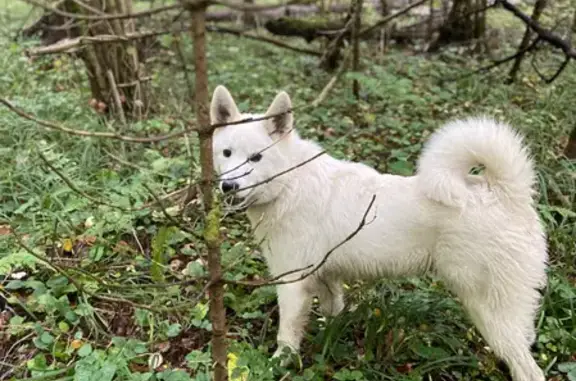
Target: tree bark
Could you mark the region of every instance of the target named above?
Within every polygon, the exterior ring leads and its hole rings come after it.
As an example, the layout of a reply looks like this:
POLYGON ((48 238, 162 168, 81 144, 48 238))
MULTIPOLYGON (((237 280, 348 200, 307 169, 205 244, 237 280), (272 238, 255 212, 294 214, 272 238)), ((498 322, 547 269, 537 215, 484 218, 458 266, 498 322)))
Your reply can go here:
MULTIPOLYGON (((359 71, 360 61, 360 32, 362 25, 362 16, 363 0, 355 0, 354 15, 353 13, 354 21, 352 32, 353 50, 352 71, 357 72, 359 71)), ((357 101, 360 97, 359 93, 360 91, 360 86, 358 81, 354 78, 353 85, 353 93, 357 101)))
MULTIPOLYGON (((515 82, 516 78, 521 66, 525 53, 522 53, 517 56, 511 69, 508 76, 507 83, 511 83, 515 82)), ((547 0, 536 0, 531 18, 537 23, 547 3, 547 0)), ((518 51, 522 51, 526 49, 530 43, 530 41, 532 34, 531 28, 527 26, 522 40, 518 49, 518 51)))
MULTIPOLYGON (((141 52, 138 48, 138 41, 134 40, 87 45, 82 47, 77 54, 84 63, 88 77, 92 96, 92 103, 100 105, 96 108, 111 117, 120 119, 125 125, 126 119, 142 119, 149 109, 149 87, 146 81, 141 81, 145 74, 141 52)), ((132 20, 71 20, 75 26, 68 30, 68 37, 89 36, 93 37, 104 34, 121 36, 135 32, 135 28, 132 20)), ((91 0, 79 4, 66 0, 58 5, 64 10, 73 13, 95 15, 104 15, 108 13, 124 13, 131 12, 132 7, 131 0, 119 0, 113 1, 91 0)), ((31 30, 26 33, 35 33, 39 26, 31 30)), ((65 18, 58 21, 66 22, 65 18)), ((54 39, 46 36, 48 40, 54 39)))
POLYGON ((475 36, 476 30, 474 20, 473 18, 476 12, 474 12, 476 1, 472 0, 454 0, 447 19, 443 26, 440 28, 438 37, 431 45, 427 51, 432 52, 436 51, 441 47, 453 42, 463 42, 472 40, 475 36))
POLYGON ((571 159, 576 159, 576 125, 572 130, 570 136, 569 134, 569 139, 563 154, 568 158, 571 159))
POLYGON ((197 121, 200 127, 199 133, 200 147, 201 182, 200 186, 205 210, 204 237, 208 252, 208 264, 210 276, 209 296, 210 316, 212 327, 212 358, 214 365, 214 381, 224 381, 228 379, 227 370, 226 316, 224 304, 219 230, 220 210, 213 194, 213 157, 212 138, 213 132, 210 126, 208 82, 206 50, 206 7, 191 6, 190 11, 192 18, 192 32, 195 66, 195 108, 197 121))

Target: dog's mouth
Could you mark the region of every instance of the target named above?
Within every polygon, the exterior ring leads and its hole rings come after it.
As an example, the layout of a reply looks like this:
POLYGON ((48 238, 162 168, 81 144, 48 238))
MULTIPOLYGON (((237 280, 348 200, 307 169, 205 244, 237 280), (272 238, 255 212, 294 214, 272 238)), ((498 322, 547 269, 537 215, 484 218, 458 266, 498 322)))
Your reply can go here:
POLYGON ((250 206, 254 204, 255 200, 251 197, 252 193, 251 191, 246 197, 239 197, 232 195, 225 197, 223 201, 224 210, 227 212, 236 212, 243 211, 250 207, 250 206))

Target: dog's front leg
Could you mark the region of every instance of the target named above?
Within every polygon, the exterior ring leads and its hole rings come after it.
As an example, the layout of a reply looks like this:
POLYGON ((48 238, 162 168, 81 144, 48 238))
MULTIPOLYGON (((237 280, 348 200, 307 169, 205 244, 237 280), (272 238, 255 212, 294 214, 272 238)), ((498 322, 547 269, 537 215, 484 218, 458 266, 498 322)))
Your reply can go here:
MULTIPOLYGON (((279 285, 277 289, 280 321, 277 339, 278 348, 274 354, 274 358, 280 356, 285 348, 289 348, 293 352, 298 352, 300 347, 300 343, 304 333, 304 328, 306 324, 310 310, 311 298, 311 294, 306 286, 306 280, 293 283, 279 285)), ((286 359, 282 365, 287 365, 286 359)))

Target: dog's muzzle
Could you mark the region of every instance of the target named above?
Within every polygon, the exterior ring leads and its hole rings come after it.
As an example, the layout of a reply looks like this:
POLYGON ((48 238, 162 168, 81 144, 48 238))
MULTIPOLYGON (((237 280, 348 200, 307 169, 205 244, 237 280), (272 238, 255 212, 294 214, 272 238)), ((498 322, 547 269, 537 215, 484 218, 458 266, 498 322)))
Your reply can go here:
POLYGON ((232 181, 228 181, 224 180, 226 181, 222 181, 220 186, 223 193, 226 194, 239 189, 240 187, 238 182, 232 181))
POLYGON ((241 209, 245 206, 246 202, 246 197, 240 197, 237 191, 240 189, 239 183, 235 181, 229 181, 225 180, 220 183, 220 188, 225 197, 224 196, 224 201, 228 208, 233 209, 241 209))

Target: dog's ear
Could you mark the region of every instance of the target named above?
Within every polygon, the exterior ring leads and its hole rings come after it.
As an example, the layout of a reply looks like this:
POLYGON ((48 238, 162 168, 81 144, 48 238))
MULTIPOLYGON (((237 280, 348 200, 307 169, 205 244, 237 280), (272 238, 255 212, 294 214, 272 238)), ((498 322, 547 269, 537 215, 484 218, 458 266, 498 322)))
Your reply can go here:
POLYGON ((214 91, 211 102, 210 109, 211 124, 226 123, 232 121, 238 117, 240 113, 233 98, 228 90, 223 86, 219 84, 214 91))
POLYGON ((265 116, 276 115, 265 120, 264 123, 269 134, 271 136, 275 139, 279 138, 286 133, 288 133, 293 127, 292 103, 290 97, 286 92, 282 91, 277 95, 268 109, 265 116))

